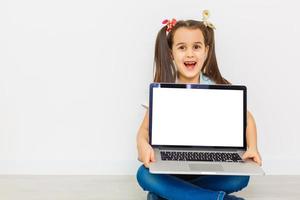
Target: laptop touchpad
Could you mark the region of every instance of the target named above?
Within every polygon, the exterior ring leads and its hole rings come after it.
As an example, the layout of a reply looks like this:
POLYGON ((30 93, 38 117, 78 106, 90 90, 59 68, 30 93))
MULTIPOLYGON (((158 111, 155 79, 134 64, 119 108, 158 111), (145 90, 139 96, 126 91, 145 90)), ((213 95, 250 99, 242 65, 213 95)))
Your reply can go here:
POLYGON ((189 166, 190 170, 195 171, 224 171, 223 167, 221 166, 223 165, 217 164, 189 164, 189 166))

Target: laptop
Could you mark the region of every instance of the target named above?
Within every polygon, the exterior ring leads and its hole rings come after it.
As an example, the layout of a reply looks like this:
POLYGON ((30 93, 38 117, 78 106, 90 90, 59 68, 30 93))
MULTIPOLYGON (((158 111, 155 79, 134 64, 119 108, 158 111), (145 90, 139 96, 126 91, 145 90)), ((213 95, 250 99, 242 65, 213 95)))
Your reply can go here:
POLYGON ((224 175, 264 175, 263 169, 252 160, 242 160, 242 155, 246 151, 247 91, 246 87, 241 85, 216 85, 188 84, 150 83, 149 120, 149 141, 155 152, 156 162, 152 162, 149 167, 150 173, 159 174, 201 174, 224 175))

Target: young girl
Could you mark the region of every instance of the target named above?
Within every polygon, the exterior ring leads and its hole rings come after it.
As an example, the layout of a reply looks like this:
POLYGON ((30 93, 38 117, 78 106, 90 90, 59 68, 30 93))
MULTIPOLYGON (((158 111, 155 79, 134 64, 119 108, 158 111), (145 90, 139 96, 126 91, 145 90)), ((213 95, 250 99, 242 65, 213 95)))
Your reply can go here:
MULTIPOLYGON (((203 11, 203 21, 187 20, 186 21, 166 20, 162 23, 166 24, 159 32, 157 36, 155 48, 155 73, 154 82, 189 83, 212 84, 230 84, 221 74, 218 68, 215 52, 214 35, 214 25, 207 20, 209 15, 208 11, 203 11)), ((155 162, 154 152, 149 143, 148 132, 149 119, 147 110, 143 121, 138 132, 137 138, 138 158, 143 164, 138 170, 137 175, 137 179, 139 184, 144 190, 149 191, 148 195, 148 199, 172 199, 176 200, 217 199, 241 199, 229 194, 240 190, 247 186, 249 180, 249 176, 218 176, 208 175, 204 176, 194 175, 190 176, 186 175, 182 175, 150 174, 148 168, 150 162, 155 162)), ((261 166, 261 159, 257 147, 256 128, 253 116, 248 111, 246 135, 247 145, 247 150, 243 156, 243 159, 252 159, 261 166)))

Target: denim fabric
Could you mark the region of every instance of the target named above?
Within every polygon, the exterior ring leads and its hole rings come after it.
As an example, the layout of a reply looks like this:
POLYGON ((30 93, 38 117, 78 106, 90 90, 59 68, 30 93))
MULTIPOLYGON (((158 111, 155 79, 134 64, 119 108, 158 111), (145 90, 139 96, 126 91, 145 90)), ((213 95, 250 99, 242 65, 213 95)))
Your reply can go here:
POLYGON ((215 175, 195 176, 191 176, 185 179, 179 176, 164 174, 151 174, 148 169, 142 165, 137 172, 137 180, 139 184, 145 191, 149 191, 151 196, 155 197, 155 196, 171 200, 195 200, 199 199, 212 200, 222 200, 226 194, 238 191, 242 189, 248 185, 249 180, 249 176, 227 176, 215 175))

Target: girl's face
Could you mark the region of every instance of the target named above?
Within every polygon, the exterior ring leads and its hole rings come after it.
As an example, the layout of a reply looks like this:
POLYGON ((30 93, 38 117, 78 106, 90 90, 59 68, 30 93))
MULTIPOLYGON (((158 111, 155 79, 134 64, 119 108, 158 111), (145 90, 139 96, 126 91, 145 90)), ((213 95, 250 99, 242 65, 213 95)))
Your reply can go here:
POLYGON ((173 40, 172 53, 172 57, 175 63, 177 70, 177 75, 179 82, 186 83, 199 83, 199 76, 204 63, 206 59, 209 47, 205 46, 204 37, 200 29, 190 29, 183 27, 177 29, 174 35, 173 40))

